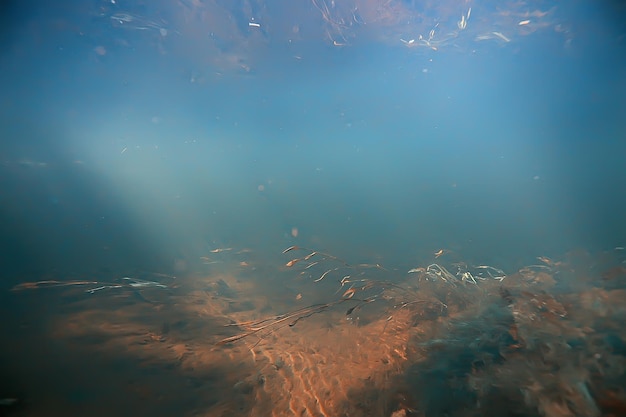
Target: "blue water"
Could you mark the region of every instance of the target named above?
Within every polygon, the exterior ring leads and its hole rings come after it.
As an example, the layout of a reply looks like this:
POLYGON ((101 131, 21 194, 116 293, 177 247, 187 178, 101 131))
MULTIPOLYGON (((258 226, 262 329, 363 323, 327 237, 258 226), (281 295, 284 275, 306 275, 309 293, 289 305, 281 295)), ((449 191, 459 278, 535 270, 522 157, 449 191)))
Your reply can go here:
MULTIPOLYGON (((255 253, 256 268, 272 268, 285 263, 281 250, 292 245, 315 248, 357 263, 380 263, 398 272, 413 268, 441 249, 470 264, 488 264, 511 273, 543 256, 558 258, 571 251, 602 252, 626 245, 626 120, 626 48, 621 6, 607 2, 531 2, 510 20, 494 6, 474 4, 467 31, 437 48, 408 48, 405 42, 436 27, 435 35, 456 29, 456 19, 468 9, 455 4, 423 7, 415 2, 396 2, 413 16, 382 28, 356 24, 370 18, 364 1, 343 45, 337 33, 327 27, 313 3, 281 5, 276 2, 178 2, 90 2, 8 4, 4 7, 0 74, 0 289, 7 290, 20 282, 123 274, 140 270, 188 276, 206 269, 202 258, 218 248, 245 249, 255 253), (546 17, 526 13, 548 10, 546 17), (525 33, 524 15, 531 20, 525 33), (248 23, 261 22, 260 31, 248 23)), ((348 13, 350 7, 343 1, 335 13, 348 13)))
POLYGON ((314 241, 355 254, 364 251, 397 262, 440 247, 453 247, 478 261, 498 258, 502 264, 582 247, 593 250, 621 245, 624 234, 623 154, 624 64, 614 50, 570 50, 530 39, 513 48, 493 47, 474 52, 426 51, 360 45, 352 49, 318 49, 296 62, 270 49, 257 68, 244 73, 206 67, 203 83, 190 82, 186 62, 179 62, 175 50, 160 54, 143 45, 97 55, 84 37, 61 30, 39 43, 27 34, 3 55, 4 66, 2 223, 3 249, 12 253, 3 268, 23 272, 33 268, 64 267, 88 268, 132 256, 131 264, 153 263, 156 256, 166 269, 170 260, 184 253, 193 259, 215 243, 275 251, 294 242, 289 236, 292 227, 299 228, 298 243, 314 241))

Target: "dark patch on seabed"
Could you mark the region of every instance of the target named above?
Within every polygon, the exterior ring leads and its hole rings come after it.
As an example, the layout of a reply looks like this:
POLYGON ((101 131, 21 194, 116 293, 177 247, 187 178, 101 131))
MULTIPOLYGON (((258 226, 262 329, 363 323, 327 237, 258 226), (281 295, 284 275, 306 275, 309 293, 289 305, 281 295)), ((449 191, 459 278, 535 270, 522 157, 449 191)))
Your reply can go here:
POLYGON ((253 251, 230 248, 206 254, 202 269, 183 277, 152 273, 72 279, 60 276, 20 283, 2 296, 2 333, 5 340, 0 347, 0 416, 128 415, 179 416, 482 416, 626 416, 626 316, 626 253, 620 248, 595 255, 580 251, 557 259, 539 258, 536 263, 507 274, 496 266, 467 264, 456 254, 440 250, 423 264, 400 270, 376 262, 358 264, 318 250, 290 247, 279 266, 255 256, 253 251))

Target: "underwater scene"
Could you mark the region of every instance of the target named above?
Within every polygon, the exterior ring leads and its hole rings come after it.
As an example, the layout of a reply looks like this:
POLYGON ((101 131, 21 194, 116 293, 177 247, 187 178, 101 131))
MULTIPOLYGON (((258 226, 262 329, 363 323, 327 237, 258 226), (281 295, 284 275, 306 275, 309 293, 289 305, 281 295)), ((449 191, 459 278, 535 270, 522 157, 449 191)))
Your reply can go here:
POLYGON ((0 5, 0 312, 0 416, 88 416, 533 417, 626 417, 626 8, 620 1, 360 0, 69 0, 57 2, 8 0, 0 5))

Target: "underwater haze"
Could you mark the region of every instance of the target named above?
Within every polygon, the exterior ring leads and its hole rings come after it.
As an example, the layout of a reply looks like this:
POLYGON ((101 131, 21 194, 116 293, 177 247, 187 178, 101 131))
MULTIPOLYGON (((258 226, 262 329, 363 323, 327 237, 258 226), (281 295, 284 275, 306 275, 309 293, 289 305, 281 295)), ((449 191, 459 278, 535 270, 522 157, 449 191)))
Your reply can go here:
MULTIPOLYGON (((213 296, 242 297, 235 282, 255 284, 251 299, 262 294, 273 301, 262 309, 257 302, 228 312, 250 311, 249 320, 297 307, 295 296, 311 294, 310 303, 353 297, 347 291, 350 274, 322 268, 305 285, 286 267, 285 249, 294 246, 325 254, 323 260, 353 265, 377 265, 377 280, 400 284, 409 270, 451 257, 468 265, 488 265, 508 275, 537 262, 551 268, 574 252, 595 265, 594 256, 613 256, 622 269, 626 242, 626 33, 624 8, 618 2, 564 1, 485 2, 331 1, 96 1, 6 2, 2 7, 0 103, 0 299, 11 324, 4 333, 4 363, 11 346, 65 338, 40 329, 18 343, 11 336, 21 321, 87 310, 85 295, 96 297, 121 279, 137 279, 128 286, 171 286, 151 273, 196 285, 205 278, 219 287, 213 296), (45 281, 81 288, 66 299, 80 304, 64 307, 57 288, 46 294, 45 281), (24 283, 31 283, 38 299, 21 298, 24 283)), ((45 406, 57 413, 85 413, 100 397, 59 387, 52 401, 43 381, 33 385, 37 371, 4 364, 14 378, 0 386, 8 415, 38 415, 45 406)), ((407 399, 384 402, 382 415, 466 415, 437 403, 414 408, 407 399)), ((223 412, 217 401, 193 406, 209 415, 296 415, 299 409, 271 413, 251 405, 235 414, 223 412)), ((142 409, 138 414, 193 415, 174 401, 171 409, 142 409)), ((538 405, 536 415, 570 416, 538 405)), ((341 415, 330 406, 305 415, 341 415)), ((135 396, 125 392, 125 407, 136 407, 135 396)), ((319 311, 307 310, 292 323, 300 322, 319 311)), ((426 278, 449 276, 424 269, 426 278)), ((236 379, 225 385, 241 395, 236 379)), ((617 415, 598 407, 598 415, 617 415)), ((64 348, 54 345, 59 358, 64 348)), ((420 384, 411 376, 406 384, 420 384)))
MULTIPOLYGON (((544 254, 553 254, 577 248, 608 249, 622 244, 626 229, 623 211, 625 201, 624 136, 625 81, 624 44, 607 15, 606 22, 583 23, 584 16, 573 16, 571 40, 551 30, 516 39, 514 46, 494 40, 423 50, 356 39, 354 46, 334 47, 314 38, 288 50, 289 43, 265 46, 248 68, 211 65, 209 30, 187 39, 173 27, 165 37, 153 30, 116 27, 114 15, 92 16, 97 11, 68 3, 62 7, 15 5, 2 57, 2 225, 3 267, 12 277, 59 268, 85 273, 97 267, 173 266, 178 258, 191 264, 209 248, 232 245, 272 250, 295 243, 320 245, 407 263, 421 252, 449 246, 480 262, 495 260, 515 263, 544 254), (589 31, 584 25, 604 25, 604 32, 589 31)), ((159 4, 143 7, 158 14, 159 4)))

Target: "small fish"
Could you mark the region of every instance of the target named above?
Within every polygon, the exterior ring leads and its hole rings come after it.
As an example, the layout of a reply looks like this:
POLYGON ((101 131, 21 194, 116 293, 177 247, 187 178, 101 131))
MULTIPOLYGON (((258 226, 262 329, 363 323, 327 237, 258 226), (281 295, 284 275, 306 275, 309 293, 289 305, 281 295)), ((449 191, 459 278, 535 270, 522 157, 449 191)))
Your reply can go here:
POLYGON ((318 282, 324 279, 326 275, 327 275, 334 270, 332 269, 330 270, 329 270, 323 273, 318 279, 314 280, 314 282, 318 282))
POLYGON ((291 260, 284 265, 287 267, 291 267, 301 260, 300 258, 296 258, 291 260))
POLYGON ((499 32, 495 32, 495 31, 491 33, 496 36, 505 42, 510 42, 510 39, 506 37, 506 36, 499 32))
POLYGON ((356 292, 356 289, 354 288, 350 288, 344 293, 342 297, 345 299, 348 299, 353 297, 356 292))
POLYGON ((304 260, 308 260, 312 257, 318 254, 315 251, 311 253, 304 258, 304 260))
POLYGON ((219 253, 233 250, 233 248, 219 248, 211 250, 210 249, 210 253, 219 253))
POLYGON ((295 246, 291 246, 286 249, 282 252, 284 254, 293 250, 295 250, 299 249, 298 246, 294 245, 295 246))

